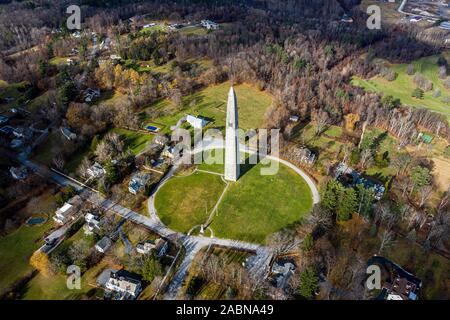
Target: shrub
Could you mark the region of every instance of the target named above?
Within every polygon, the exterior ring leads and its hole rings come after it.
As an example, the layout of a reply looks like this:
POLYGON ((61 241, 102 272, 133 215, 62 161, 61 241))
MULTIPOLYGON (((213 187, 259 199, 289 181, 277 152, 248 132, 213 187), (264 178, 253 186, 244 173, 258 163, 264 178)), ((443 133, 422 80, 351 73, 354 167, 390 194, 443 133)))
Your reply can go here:
POLYGON ((375 164, 380 168, 384 168, 388 167, 390 163, 390 158, 389 160, 388 153, 386 152, 384 153, 378 153, 375 157, 375 164))
POLYGON ((447 61, 443 56, 439 56, 438 61, 437 59, 437 64, 440 66, 445 66, 449 63, 447 61))
POLYGON ((314 242, 313 244, 313 239, 311 234, 310 233, 306 235, 303 242, 303 249, 306 251, 310 251, 312 249, 314 242))
POLYGON ((400 100, 395 98, 391 95, 386 95, 388 96, 383 96, 381 102, 384 108, 393 109, 399 107, 401 103, 400 100))
POLYGON ((163 274, 163 270, 161 265, 159 261, 157 259, 156 254, 152 251, 150 255, 148 255, 147 259, 146 259, 142 268, 142 276, 144 280, 151 282, 156 276, 160 276, 163 274))
POLYGON ((423 99, 424 93, 423 89, 417 88, 412 92, 411 96, 416 98, 419 99, 423 99))

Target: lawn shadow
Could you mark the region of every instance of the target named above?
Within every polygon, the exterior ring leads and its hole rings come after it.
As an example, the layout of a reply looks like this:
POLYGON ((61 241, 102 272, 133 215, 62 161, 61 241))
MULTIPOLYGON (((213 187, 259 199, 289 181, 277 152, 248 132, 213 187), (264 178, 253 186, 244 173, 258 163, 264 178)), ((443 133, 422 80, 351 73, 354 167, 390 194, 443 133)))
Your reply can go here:
POLYGON ((240 178, 241 178, 247 173, 260 162, 260 160, 258 156, 257 159, 256 163, 250 163, 250 154, 246 153, 245 156, 245 160, 240 165, 240 178))

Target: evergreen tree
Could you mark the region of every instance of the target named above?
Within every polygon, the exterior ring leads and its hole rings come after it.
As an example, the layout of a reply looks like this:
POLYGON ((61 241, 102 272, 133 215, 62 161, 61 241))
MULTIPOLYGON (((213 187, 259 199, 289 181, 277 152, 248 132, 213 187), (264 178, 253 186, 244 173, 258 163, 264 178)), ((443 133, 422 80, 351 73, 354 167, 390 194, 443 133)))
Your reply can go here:
POLYGON ((163 273, 162 267, 160 263, 157 259, 155 252, 152 249, 152 251, 148 256, 143 265, 141 274, 142 274, 143 279, 150 282, 157 276, 161 276, 163 273))
POLYGON ((350 219, 352 214, 356 210, 358 201, 357 200, 357 195, 354 189, 352 188, 347 188, 343 190, 339 193, 338 200, 338 207, 336 212, 337 214, 337 220, 340 221, 346 221, 350 219))
POLYGON ((318 288, 319 286, 319 280, 317 275, 314 269, 312 268, 307 268, 307 269, 300 273, 300 285, 298 289, 298 291, 299 295, 307 299, 309 299, 313 298, 314 294, 318 288))
POLYGON ((311 234, 312 233, 310 233, 306 235, 303 241, 303 249, 306 251, 310 251, 312 248, 314 243, 313 238, 311 234))

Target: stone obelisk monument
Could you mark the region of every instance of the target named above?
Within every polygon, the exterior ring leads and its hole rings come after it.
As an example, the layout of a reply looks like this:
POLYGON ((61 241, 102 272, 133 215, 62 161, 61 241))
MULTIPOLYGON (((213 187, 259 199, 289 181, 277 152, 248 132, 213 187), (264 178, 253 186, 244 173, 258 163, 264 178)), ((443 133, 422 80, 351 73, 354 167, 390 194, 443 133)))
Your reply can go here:
POLYGON ((239 151, 238 128, 238 108, 236 96, 234 89, 231 86, 228 96, 226 128, 225 155, 225 180, 232 181, 237 181, 239 177, 240 173, 240 155, 239 151))

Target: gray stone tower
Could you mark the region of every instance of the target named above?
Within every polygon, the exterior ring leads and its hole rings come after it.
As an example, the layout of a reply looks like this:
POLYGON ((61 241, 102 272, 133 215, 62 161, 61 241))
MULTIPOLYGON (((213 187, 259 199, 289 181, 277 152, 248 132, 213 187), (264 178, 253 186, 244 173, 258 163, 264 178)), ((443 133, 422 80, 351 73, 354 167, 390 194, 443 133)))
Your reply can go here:
POLYGON ((238 127, 238 108, 236 96, 234 89, 231 86, 228 96, 226 128, 225 155, 225 179, 229 181, 237 181, 239 177, 240 173, 240 155, 239 150, 238 127))

